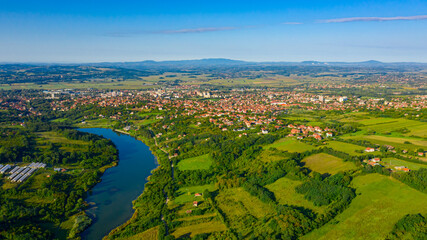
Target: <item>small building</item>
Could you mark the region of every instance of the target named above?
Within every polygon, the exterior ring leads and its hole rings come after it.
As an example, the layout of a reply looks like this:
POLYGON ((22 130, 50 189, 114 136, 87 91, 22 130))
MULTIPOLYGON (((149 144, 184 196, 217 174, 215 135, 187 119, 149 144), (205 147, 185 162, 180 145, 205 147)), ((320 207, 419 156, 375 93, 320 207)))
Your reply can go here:
POLYGON ((199 193, 195 193, 195 197, 199 197, 203 195, 199 193))
POLYGON ((194 201, 193 204, 193 206, 197 207, 198 206, 198 202, 196 201, 194 201))
POLYGON ((381 159, 379 158, 374 158, 372 159, 371 160, 371 161, 376 163, 380 162, 381 159))
POLYGON ((300 130, 298 129, 292 129, 291 132, 291 134, 296 134, 300 133, 300 130))
POLYGON ((326 137, 332 137, 333 135, 333 133, 331 132, 327 132, 326 135, 326 137))
POLYGON ((365 152, 373 152, 376 150, 373 148, 369 148, 369 147, 365 149, 365 152))

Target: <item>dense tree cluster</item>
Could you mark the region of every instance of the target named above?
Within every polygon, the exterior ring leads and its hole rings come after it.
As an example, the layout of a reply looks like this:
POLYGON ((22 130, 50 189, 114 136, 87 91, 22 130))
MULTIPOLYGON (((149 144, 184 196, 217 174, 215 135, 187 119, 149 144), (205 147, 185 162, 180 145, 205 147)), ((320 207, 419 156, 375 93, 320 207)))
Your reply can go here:
POLYGON ((418 240, 427 239, 427 216, 420 214, 413 214, 405 216, 397 222, 393 229, 387 237, 387 239, 393 240, 404 239, 414 239, 418 240))

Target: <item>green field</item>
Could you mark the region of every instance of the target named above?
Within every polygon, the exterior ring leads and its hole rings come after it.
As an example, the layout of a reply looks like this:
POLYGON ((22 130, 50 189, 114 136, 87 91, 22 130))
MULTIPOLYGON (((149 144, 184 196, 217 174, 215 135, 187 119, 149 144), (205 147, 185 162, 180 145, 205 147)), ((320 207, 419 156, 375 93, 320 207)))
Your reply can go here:
POLYGON ((214 213, 206 213, 208 214, 200 215, 187 216, 185 217, 179 218, 173 221, 191 221, 207 218, 215 217, 218 214, 214 213))
POLYGON ((363 137, 370 140, 386 142, 393 144, 393 143, 404 144, 405 141, 409 141, 411 144, 416 145, 422 147, 427 147, 427 141, 425 140, 415 138, 399 137, 392 137, 376 135, 369 135, 363 137))
POLYGON ((364 126, 360 128, 367 130, 371 130, 380 133, 390 133, 397 130, 404 128, 408 129, 410 131, 404 134, 405 136, 409 136, 413 135, 425 138, 427 137, 427 123, 418 121, 405 119, 401 118, 396 119, 390 118, 371 118, 367 119, 364 119, 356 122, 363 124, 364 126))
POLYGON ((129 240, 138 240, 142 239, 147 240, 157 240, 158 238, 158 233, 159 227, 157 226, 152 228, 151 228, 141 233, 139 233, 131 237, 127 238, 120 238, 118 239, 129 240))
MULTIPOLYGON (((73 151, 81 151, 87 149, 88 144, 89 146, 89 142, 87 142, 80 140, 76 140, 68 139, 60 134, 56 132, 42 132, 38 133, 39 138, 37 139, 40 144, 47 144, 54 143, 64 145, 60 148, 66 151, 72 152, 73 151)), ((44 147, 43 145, 42 148, 44 147)))
POLYGON ((279 179, 275 182, 271 184, 264 186, 274 193, 277 200, 280 204, 282 204, 298 206, 313 210, 318 213, 324 213, 326 208, 327 207, 319 207, 314 205, 313 202, 306 200, 303 195, 295 192, 295 187, 303 183, 300 181, 292 180, 285 177, 279 179))
POLYGON ((282 160, 286 158, 279 153, 268 149, 264 149, 258 156, 257 159, 264 162, 272 162, 282 160))
POLYGON ((202 197, 194 197, 195 193, 200 193, 201 195, 206 188, 210 191, 211 191, 215 190, 215 186, 212 184, 207 184, 209 185, 205 185, 186 187, 180 188, 177 192, 178 196, 173 201, 173 203, 178 204, 182 204, 187 202, 198 201, 202 200, 204 198, 202 197))
POLYGON ((385 236, 390 232, 397 221, 407 214, 423 213, 427 212, 426 204, 427 200, 427 195, 416 190, 392 178, 377 174, 370 174, 357 177, 353 180, 352 185, 356 190, 357 196, 354 198, 349 207, 340 214, 332 221, 320 228, 308 234, 300 239, 385 239, 385 236))
POLYGON ((395 137, 379 135, 356 135, 354 136, 346 136, 342 138, 346 139, 363 140, 367 140, 373 143, 383 145, 390 145, 396 148, 409 150, 410 151, 415 151, 420 148, 426 148, 427 146, 427 141, 421 139, 405 137, 395 137), (409 142, 409 145, 408 143, 404 142, 409 142))
POLYGON ((266 149, 272 148, 276 148, 279 150, 291 152, 303 152, 313 150, 317 148, 315 147, 310 145, 299 141, 293 138, 284 138, 264 147, 266 149))
POLYGON ((363 153, 357 153, 356 150, 361 150, 363 151, 367 148, 357 145, 343 142, 335 141, 329 141, 326 143, 328 143, 327 147, 332 148, 338 151, 344 152, 351 155, 360 155, 363 153))
POLYGON ((264 203, 256 197, 251 195, 242 188, 234 188, 222 190, 216 198, 218 205, 227 216, 240 216, 250 214, 255 217, 261 218, 269 214, 274 214, 274 208, 269 205, 264 203))
POLYGON ((331 155, 323 153, 319 153, 319 154, 312 155, 303 159, 302 162, 306 163, 305 164, 304 166, 309 168, 314 171, 321 173, 328 173, 332 174, 332 175, 341 171, 345 171, 350 170, 357 169, 354 163, 350 162, 345 162, 341 159, 331 155))
POLYGON ((114 123, 112 120, 108 119, 99 119, 95 120, 86 120, 84 124, 82 123, 77 124, 77 127, 84 128, 107 128, 112 127, 114 123))
POLYGON ((227 228, 222 222, 216 221, 209 221, 211 222, 206 222, 188 226, 179 227, 174 231, 171 233, 174 237, 178 238, 184 235, 188 236, 193 237, 198 234, 216 232, 223 231, 227 230, 227 228))
POLYGON ((205 169, 209 169, 213 162, 209 154, 204 154, 206 155, 203 155, 191 158, 186 159, 179 161, 178 166, 179 169, 182 170, 194 170, 205 169))
POLYGON ((385 167, 394 169, 394 166, 404 166, 412 170, 417 170, 421 168, 427 168, 427 164, 423 164, 415 163, 398 159, 394 158, 383 158, 385 159, 381 159, 381 160, 385 166, 385 167))

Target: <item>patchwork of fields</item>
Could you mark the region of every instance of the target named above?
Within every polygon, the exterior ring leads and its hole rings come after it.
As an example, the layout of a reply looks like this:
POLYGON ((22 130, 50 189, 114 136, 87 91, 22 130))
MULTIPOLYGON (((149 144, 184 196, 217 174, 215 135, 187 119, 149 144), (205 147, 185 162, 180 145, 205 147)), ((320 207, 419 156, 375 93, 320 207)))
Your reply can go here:
POLYGON ((384 134, 385 133, 389 133, 398 131, 402 129, 406 129, 410 132, 403 134, 406 136, 415 136, 425 138, 427 137, 427 123, 418 121, 405 119, 401 118, 393 119, 395 118, 371 118, 367 119, 363 119, 356 122, 363 124, 362 129, 375 131, 375 132, 384 134))

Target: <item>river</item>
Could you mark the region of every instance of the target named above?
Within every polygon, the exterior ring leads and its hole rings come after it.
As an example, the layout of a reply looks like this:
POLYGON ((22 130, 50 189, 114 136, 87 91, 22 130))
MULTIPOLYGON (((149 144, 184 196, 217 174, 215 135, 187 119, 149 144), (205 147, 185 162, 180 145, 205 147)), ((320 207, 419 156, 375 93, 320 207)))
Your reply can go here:
POLYGON ((95 218, 91 226, 82 233, 82 239, 95 240, 101 239, 105 236, 112 230, 121 225, 131 218, 134 212, 132 206, 132 202, 143 192, 147 177, 151 174, 151 170, 155 169, 157 165, 154 155, 150 152, 149 147, 142 142, 128 135, 116 133, 110 129, 96 128, 88 128, 84 129, 78 129, 79 131, 93 133, 104 137, 113 141, 119 151, 119 162, 117 166, 107 169, 102 176, 102 181, 93 187, 86 200, 91 206, 86 212, 95 218))

